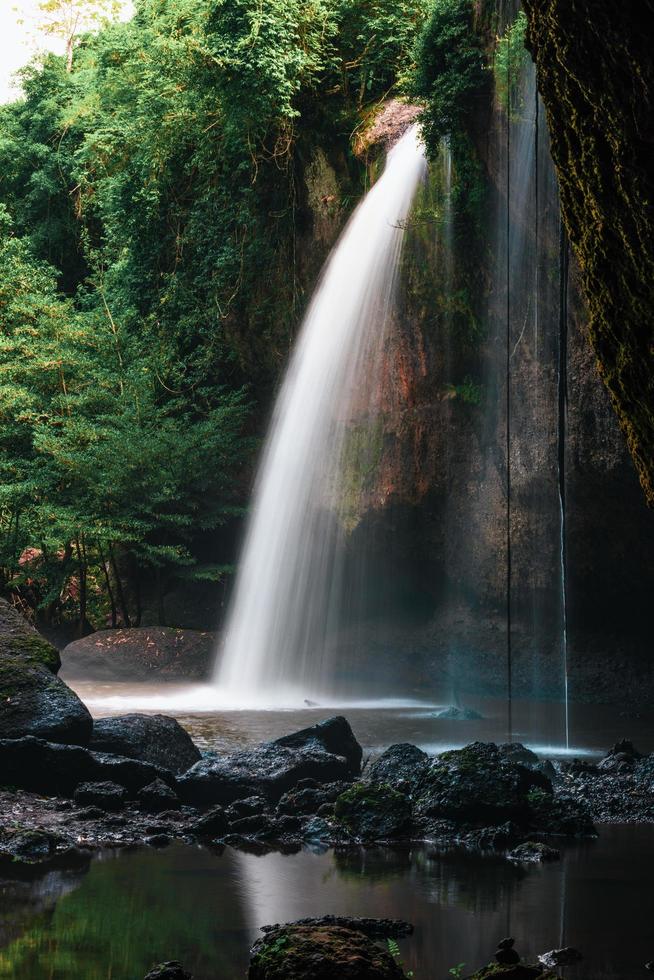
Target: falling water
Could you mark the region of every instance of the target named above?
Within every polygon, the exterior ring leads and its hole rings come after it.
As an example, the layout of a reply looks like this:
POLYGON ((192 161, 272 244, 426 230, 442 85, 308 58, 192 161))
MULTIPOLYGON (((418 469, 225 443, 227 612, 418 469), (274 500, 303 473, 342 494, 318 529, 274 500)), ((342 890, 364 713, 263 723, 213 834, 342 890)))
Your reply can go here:
POLYGON ((348 487, 343 471, 351 464, 352 420, 374 406, 376 378, 391 315, 405 225, 413 198, 425 170, 424 154, 413 126, 389 153, 384 173, 357 208, 328 261, 308 311, 277 400, 254 491, 253 506, 226 626, 224 651, 216 669, 216 683, 234 703, 291 703, 327 692, 332 666, 334 629, 338 625, 342 587, 341 550, 347 529, 348 487))

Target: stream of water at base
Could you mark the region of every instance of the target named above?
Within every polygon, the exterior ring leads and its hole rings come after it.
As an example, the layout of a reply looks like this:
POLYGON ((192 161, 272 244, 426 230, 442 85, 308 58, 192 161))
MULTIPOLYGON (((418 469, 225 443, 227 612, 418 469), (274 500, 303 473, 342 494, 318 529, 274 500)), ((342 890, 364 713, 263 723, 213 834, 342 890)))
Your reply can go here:
POLYGON ((323 851, 306 848, 291 854, 258 854, 173 844, 163 851, 102 852, 84 870, 54 872, 39 881, 1 881, 0 898, 0 978, 26 980, 140 980, 156 961, 179 959, 196 980, 238 980, 247 974, 248 949, 262 925, 326 913, 405 918, 415 924, 415 936, 400 943, 403 963, 420 980, 447 980, 450 968, 465 962, 464 976, 491 959, 497 942, 506 935, 514 936, 519 953, 531 960, 546 950, 568 944, 583 952, 582 963, 559 973, 567 980, 637 980, 647 975, 643 964, 654 957, 650 899, 654 827, 602 827, 599 840, 562 843, 562 861, 539 867, 517 866, 501 857, 441 850, 424 845, 407 848, 357 848, 323 851))

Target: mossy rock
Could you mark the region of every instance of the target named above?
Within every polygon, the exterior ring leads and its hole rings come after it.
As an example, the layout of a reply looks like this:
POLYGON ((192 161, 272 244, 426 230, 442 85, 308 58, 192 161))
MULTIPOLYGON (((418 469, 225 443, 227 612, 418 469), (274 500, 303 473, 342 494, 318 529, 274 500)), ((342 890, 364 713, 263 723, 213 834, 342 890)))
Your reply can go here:
POLYGON ((55 674, 59 671, 61 663, 58 651, 43 637, 11 606, 5 600, 0 600, 0 660, 10 659, 17 659, 22 662, 42 667, 55 674))
POLYGON ((76 694, 55 675, 38 663, 18 657, 11 658, 0 654, 0 738, 15 739, 30 735, 56 742, 80 744, 86 744, 90 737, 93 725, 91 715, 76 694))
POLYGON ((311 926, 289 925, 272 929, 252 947, 248 980, 333 980, 337 977, 341 980, 400 980, 406 975, 390 954, 362 933, 352 929, 332 926, 311 926))
POLYGON ((406 835, 411 819, 411 805, 409 799, 386 784, 357 783, 342 794, 336 800, 334 811, 335 818, 353 835, 363 841, 379 841, 396 839, 406 835))
POLYGON ((556 974, 537 965, 521 964, 504 965, 493 963, 483 968, 467 978, 467 980, 496 980, 500 978, 504 980, 559 980, 556 974))
POLYGON ((422 778, 415 792, 415 816, 417 820, 446 819, 465 825, 476 824, 499 825, 509 820, 528 825, 531 811, 530 794, 536 791, 549 799, 552 795, 552 785, 545 775, 508 761, 495 744, 475 742, 460 750, 445 752, 435 759, 422 778))

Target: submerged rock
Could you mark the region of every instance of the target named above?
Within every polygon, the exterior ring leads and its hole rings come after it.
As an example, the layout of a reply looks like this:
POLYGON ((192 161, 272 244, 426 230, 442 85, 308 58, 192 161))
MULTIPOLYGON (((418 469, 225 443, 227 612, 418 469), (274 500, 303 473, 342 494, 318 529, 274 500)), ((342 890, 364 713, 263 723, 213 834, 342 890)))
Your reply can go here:
POLYGON ((181 797, 191 803, 217 803, 228 805, 251 796, 262 796, 275 803, 286 793, 303 780, 312 779, 316 785, 350 780, 353 774, 360 770, 361 750, 345 718, 334 718, 276 741, 265 743, 248 750, 217 758, 203 758, 178 779, 181 797))
POLYGON ((473 709, 451 705, 438 712, 435 717, 439 719, 459 720, 463 721, 472 720, 480 720, 484 717, 473 709))
POLYGON ((114 782, 131 792, 135 792, 158 777, 173 787, 175 780, 171 773, 147 763, 108 754, 95 752, 79 746, 63 745, 28 736, 21 739, 11 740, 0 740, 0 785, 16 787, 35 792, 54 795, 71 796, 80 783, 114 782))
POLYGON ((508 855, 509 859, 513 861, 527 863, 542 863, 559 860, 561 856, 560 851, 541 842, 528 841, 514 848, 508 855))
POLYGON ((168 961, 156 966, 145 975, 144 980, 193 980, 192 975, 185 971, 179 961, 168 961))
POLYGON ((39 635, 21 615, 4 601, 0 600, 0 738, 21 738, 29 735, 64 743, 84 744, 88 741, 92 727, 91 715, 78 697, 56 674, 60 664, 59 655, 49 642, 39 635))
POLYGON ((362 931, 338 926, 292 924, 271 929, 252 946, 248 980, 357 980, 400 980, 406 975, 387 950, 381 948, 362 931))
POLYGON ((335 820, 340 823, 356 838, 362 841, 373 841, 396 840, 406 834, 410 827, 411 817, 411 804, 406 796, 385 783, 360 783, 351 787, 337 798, 334 809, 335 820))
POLYGON ((153 715, 130 714, 122 716, 98 719, 94 723, 89 745, 91 749, 151 763, 177 774, 183 773, 200 760, 201 754, 186 731, 174 718, 159 714, 153 715))

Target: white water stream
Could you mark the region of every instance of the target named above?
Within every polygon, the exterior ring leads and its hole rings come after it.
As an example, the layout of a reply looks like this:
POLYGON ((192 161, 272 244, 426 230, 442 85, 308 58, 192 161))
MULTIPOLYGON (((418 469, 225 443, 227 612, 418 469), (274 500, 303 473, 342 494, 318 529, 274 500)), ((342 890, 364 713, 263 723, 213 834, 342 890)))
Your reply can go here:
POLYGON ((374 411, 375 387, 393 304, 405 224, 426 164, 415 126, 407 132, 389 154, 384 172, 356 209, 328 261, 309 308, 277 400, 255 486, 251 513, 225 630, 224 650, 218 655, 215 678, 220 700, 242 705, 301 704, 304 698, 329 696, 335 630, 339 624, 342 590, 340 552, 352 506, 352 481, 347 472, 366 437, 365 424, 374 411), (353 419, 364 419, 364 433, 353 440, 353 419))

